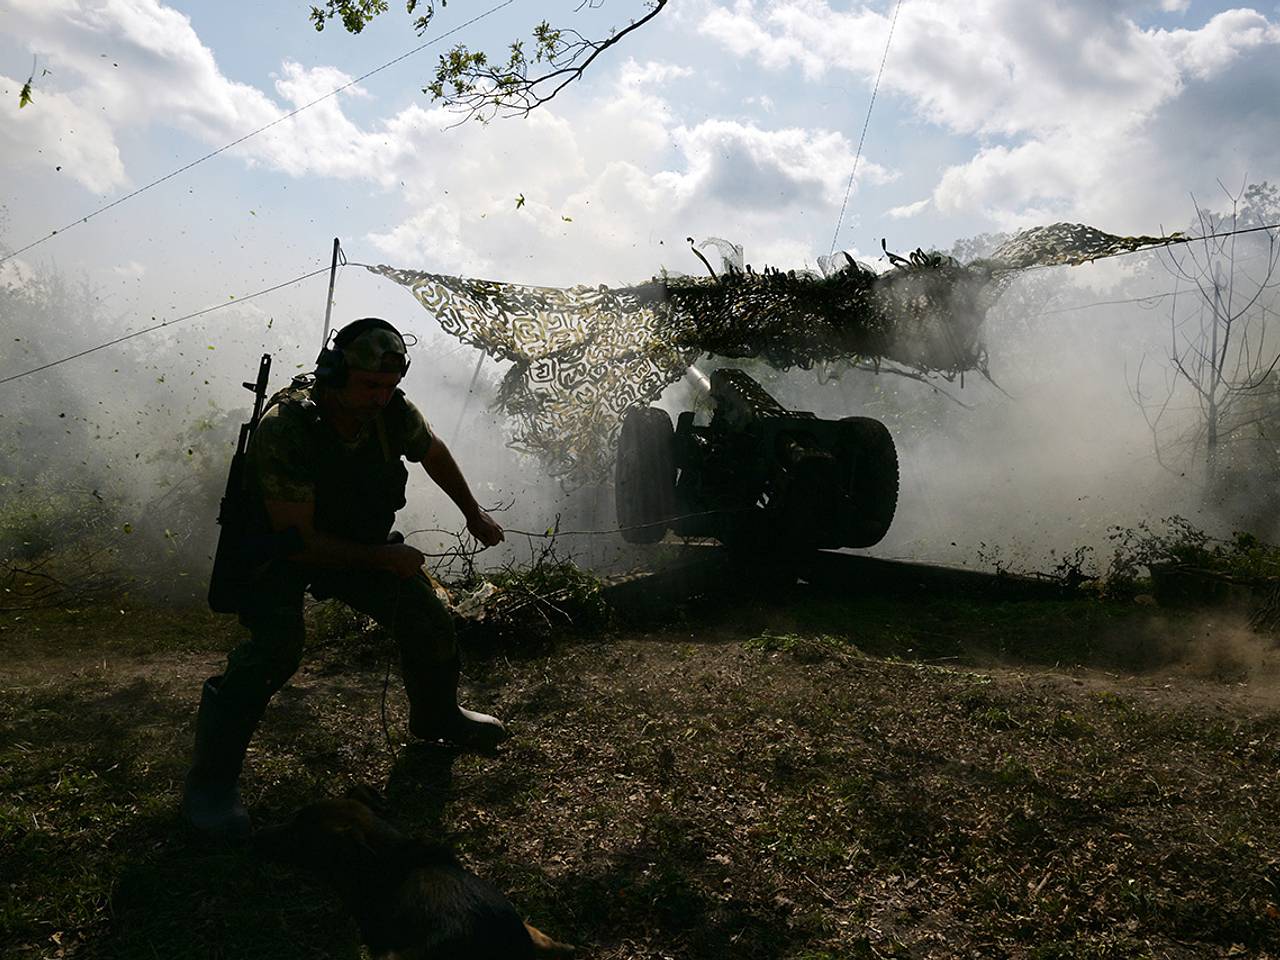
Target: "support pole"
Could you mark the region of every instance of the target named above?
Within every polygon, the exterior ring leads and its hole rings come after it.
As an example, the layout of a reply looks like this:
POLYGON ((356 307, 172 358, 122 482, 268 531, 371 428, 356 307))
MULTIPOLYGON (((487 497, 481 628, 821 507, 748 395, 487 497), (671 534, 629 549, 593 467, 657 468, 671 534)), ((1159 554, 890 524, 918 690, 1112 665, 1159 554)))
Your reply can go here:
POLYGON ((481 350, 470 383, 469 388, 457 421, 450 444, 454 444, 459 437, 465 416, 469 408, 474 391, 486 354, 481 350))
POLYGON ((325 349, 328 343, 335 282, 340 250, 340 241, 336 236, 333 241, 333 250, 324 322, 322 333, 321 352, 325 349))

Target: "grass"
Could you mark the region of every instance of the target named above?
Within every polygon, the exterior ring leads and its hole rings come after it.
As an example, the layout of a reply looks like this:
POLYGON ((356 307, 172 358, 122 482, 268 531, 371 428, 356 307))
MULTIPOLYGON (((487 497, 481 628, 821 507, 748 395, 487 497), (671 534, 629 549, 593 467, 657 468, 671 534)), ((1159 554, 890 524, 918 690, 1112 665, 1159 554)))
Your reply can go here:
MULTIPOLYGON (((312 651, 300 675, 276 698, 248 759, 243 791, 257 822, 277 822, 305 803, 365 782, 384 791, 391 818, 412 832, 449 841, 467 863, 501 887, 534 923, 592 956, 833 960, 880 957, 1018 956, 1031 958, 1276 956, 1280 951, 1280 825, 1280 714, 1238 694, 1267 682, 1188 675, 1200 624, 1131 604, 826 597, 801 587, 685 606, 662 621, 468 663, 466 697, 507 717, 517 735, 497 757, 456 756, 404 743, 404 701, 393 676, 387 701, 391 743, 379 725, 387 641, 327 608, 315 609, 312 651)), ((199 684, 239 636, 235 625, 202 613, 131 606, 37 612, 4 621, 5 670, 0 687, 0 956, 360 958, 355 929, 334 897, 306 877, 190 836, 176 813, 199 684)))

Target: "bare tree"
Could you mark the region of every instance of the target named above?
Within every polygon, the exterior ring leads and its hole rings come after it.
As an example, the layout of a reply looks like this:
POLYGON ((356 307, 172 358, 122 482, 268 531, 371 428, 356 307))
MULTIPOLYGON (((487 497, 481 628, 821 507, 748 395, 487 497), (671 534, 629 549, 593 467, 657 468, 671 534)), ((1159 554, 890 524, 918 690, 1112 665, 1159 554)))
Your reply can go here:
POLYGON ((1159 462, 1181 474, 1201 464, 1208 491, 1214 496, 1244 480, 1264 480, 1270 487, 1280 483, 1280 351, 1275 294, 1280 282, 1275 276, 1280 259, 1280 231, 1271 228, 1280 217, 1280 191, 1263 181, 1232 193, 1224 187, 1230 209, 1220 214, 1198 207, 1193 230, 1200 239, 1182 246, 1167 248, 1157 255, 1175 282, 1169 313, 1169 341, 1161 357, 1158 384, 1151 384, 1145 357, 1129 389, 1148 422, 1159 462))
MULTIPOLYGON (((571 83, 580 78, 601 54, 652 20, 665 8, 670 0, 647 0, 640 6, 644 12, 620 27, 614 26, 605 37, 593 39, 570 27, 554 27, 545 19, 533 28, 528 51, 524 39, 509 43, 504 60, 491 58, 485 51, 474 51, 459 43, 439 58, 434 79, 422 89, 434 99, 458 110, 463 120, 523 116, 550 101, 571 83)), ((388 9, 388 0, 326 0, 324 7, 311 7, 310 17, 318 31, 336 17, 350 33, 359 34, 368 23, 388 9)), ((436 0, 405 0, 407 10, 419 35, 428 28, 436 12, 436 0)), ((604 0, 578 0, 574 12, 602 7, 604 0)), ((448 0, 439 0, 439 7, 445 7, 448 0)))

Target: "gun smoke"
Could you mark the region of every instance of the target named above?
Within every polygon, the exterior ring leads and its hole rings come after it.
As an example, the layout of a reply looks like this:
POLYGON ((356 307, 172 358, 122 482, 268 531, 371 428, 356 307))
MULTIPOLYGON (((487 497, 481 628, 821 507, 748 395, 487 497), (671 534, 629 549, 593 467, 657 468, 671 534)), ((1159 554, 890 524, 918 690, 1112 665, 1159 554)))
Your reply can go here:
MULTIPOLYGON (((1152 369, 1168 364, 1171 329, 1178 330, 1180 306, 1163 296, 1172 284, 1161 254, 1149 252, 1106 263, 1032 271, 1013 281, 984 319, 991 377, 923 381, 839 364, 776 372, 761 361, 702 357, 697 364, 705 373, 721 365, 743 366, 786 406, 828 418, 867 416, 883 421, 894 436, 902 468, 897 519, 873 554, 971 566, 998 565, 1040 569, 1084 545, 1105 559, 1109 529, 1182 514, 1218 534, 1245 528, 1267 539, 1277 536, 1274 483, 1210 482, 1194 438, 1202 411, 1195 401, 1176 395, 1153 428, 1148 396, 1152 369)), ((91 563, 173 595, 202 596, 216 538, 214 519, 237 429, 253 400, 238 384, 250 378, 263 351, 276 358, 271 390, 311 367, 320 339, 314 312, 300 292, 271 314, 251 303, 7 384, 0 460, 0 556, 28 564, 87 536, 102 548, 91 563)), ((381 314, 420 339, 405 388, 453 451, 481 500, 510 529, 608 530, 616 525, 608 483, 565 490, 534 457, 508 447, 509 427, 491 406, 507 367, 442 334, 402 291, 366 278, 340 293, 335 316, 381 314)), ((1 290, 6 335, 0 358, 4 374, 76 351, 140 324, 136 317, 110 314, 92 288, 47 266, 7 271, 1 290)), ((463 526, 451 503, 422 476, 414 476, 398 530, 429 530, 410 541, 427 552, 446 552, 463 526)), ((604 572, 645 562, 647 554, 611 536, 570 536, 560 544, 582 564, 604 572)), ((530 540, 514 534, 479 558, 483 565, 517 561, 530 555, 530 540)), ((659 403, 674 414, 700 405, 700 390, 676 382, 659 403)), ((1272 462, 1242 460, 1229 470, 1263 472, 1272 462)))

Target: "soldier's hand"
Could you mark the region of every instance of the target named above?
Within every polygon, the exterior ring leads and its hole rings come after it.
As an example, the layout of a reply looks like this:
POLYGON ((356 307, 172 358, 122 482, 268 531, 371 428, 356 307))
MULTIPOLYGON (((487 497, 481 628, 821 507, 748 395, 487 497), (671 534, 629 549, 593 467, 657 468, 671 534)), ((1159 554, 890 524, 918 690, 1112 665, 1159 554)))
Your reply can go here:
POLYGON ((467 529, 478 541, 486 547, 492 546, 503 541, 505 537, 502 527, 488 515, 485 511, 481 510, 474 516, 468 519, 467 529))
POLYGON ((416 548, 405 543, 392 543, 382 548, 384 567, 402 580, 416 575, 421 569, 426 559, 425 554, 416 548))

